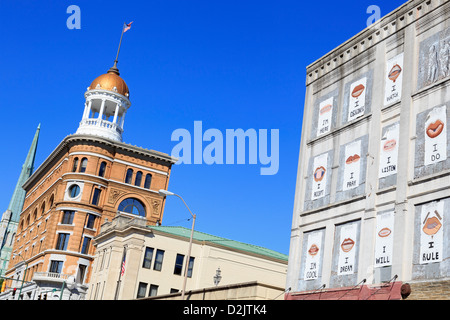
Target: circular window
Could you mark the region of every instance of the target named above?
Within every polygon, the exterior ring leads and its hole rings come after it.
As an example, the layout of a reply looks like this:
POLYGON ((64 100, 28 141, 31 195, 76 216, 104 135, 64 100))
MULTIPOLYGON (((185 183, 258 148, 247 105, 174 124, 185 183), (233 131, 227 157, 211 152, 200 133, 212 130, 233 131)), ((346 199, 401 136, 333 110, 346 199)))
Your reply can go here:
POLYGON ((69 194, 71 198, 73 198, 77 197, 80 193, 80 187, 77 185, 76 184, 72 185, 69 189, 69 194))
POLYGON ((119 204, 118 209, 120 211, 137 215, 144 217, 146 216, 144 204, 143 206, 142 202, 137 199, 133 198, 129 198, 124 200, 119 204))

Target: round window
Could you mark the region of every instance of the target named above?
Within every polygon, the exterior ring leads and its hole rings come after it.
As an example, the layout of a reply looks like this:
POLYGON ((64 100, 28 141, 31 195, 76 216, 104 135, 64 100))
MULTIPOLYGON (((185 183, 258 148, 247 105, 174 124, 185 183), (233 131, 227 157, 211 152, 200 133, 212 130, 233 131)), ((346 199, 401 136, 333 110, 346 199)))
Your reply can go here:
POLYGON ((142 202, 137 199, 133 198, 129 198, 124 200, 119 204, 118 210, 124 212, 133 214, 138 215, 144 217, 146 216, 145 208, 142 202))
POLYGON ((73 198, 77 197, 80 193, 80 187, 78 185, 74 184, 75 185, 70 186, 69 190, 69 194, 71 198, 73 198))

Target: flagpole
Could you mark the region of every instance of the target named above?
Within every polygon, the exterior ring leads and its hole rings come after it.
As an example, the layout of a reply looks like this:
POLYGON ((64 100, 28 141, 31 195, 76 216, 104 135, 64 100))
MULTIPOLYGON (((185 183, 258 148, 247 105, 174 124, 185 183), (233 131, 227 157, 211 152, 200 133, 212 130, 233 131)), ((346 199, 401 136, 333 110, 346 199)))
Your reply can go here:
POLYGON ((126 23, 124 22, 121 35, 118 49, 115 61, 114 62, 114 66, 117 67, 118 58, 121 46, 121 44, 125 28, 126 23))
POLYGON ((121 263, 120 265, 119 276, 116 287, 115 298, 113 299, 117 300, 118 298, 121 281, 122 273, 123 262, 125 258, 127 249, 125 245, 123 252, 121 263))

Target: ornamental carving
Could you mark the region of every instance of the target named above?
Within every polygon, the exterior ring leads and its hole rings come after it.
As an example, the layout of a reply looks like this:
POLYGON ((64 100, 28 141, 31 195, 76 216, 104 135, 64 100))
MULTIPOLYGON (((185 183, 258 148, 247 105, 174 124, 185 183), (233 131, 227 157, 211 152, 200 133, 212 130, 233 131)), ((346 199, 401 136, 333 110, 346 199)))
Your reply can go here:
POLYGON ((125 192, 115 189, 111 189, 108 200, 109 203, 114 204, 120 196, 120 195, 124 193, 125 192))

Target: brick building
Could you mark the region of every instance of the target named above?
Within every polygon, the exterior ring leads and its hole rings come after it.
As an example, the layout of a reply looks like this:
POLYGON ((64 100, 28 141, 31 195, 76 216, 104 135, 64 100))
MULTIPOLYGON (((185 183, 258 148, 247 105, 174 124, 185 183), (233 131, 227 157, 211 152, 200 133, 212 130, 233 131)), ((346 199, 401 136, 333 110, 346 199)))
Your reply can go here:
POLYGON ((450 2, 439 0, 410 0, 307 67, 306 93, 292 229, 287 284, 292 290, 285 299, 356 299, 449 298, 450 292, 448 280, 450 276, 450 133, 449 127, 450 113, 450 2), (427 295, 420 295, 427 287, 427 295))
POLYGON ((76 133, 68 136, 62 141, 23 185, 26 195, 12 249, 12 256, 5 276, 18 280, 8 280, 7 285, 8 289, 19 288, 21 296, 11 296, 11 289, 0 295, 0 299, 47 299, 51 294, 65 299, 85 299, 91 274, 91 269, 95 254, 95 249, 92 243, 102 224, 113 219, 117 212, 144 220, 145 224, 154 225, 163 218, 164 200, 158 193, 158 189, 167 189, 172 166, 177 160, 164 153, 133 146, 122 142, 125 115, 130 107, 129 90, 125 82, 120 76, 116 64, 108 72, 95 79, 88 88, 85 94, 86 101, 79 127, 76 133), (27 281, 22 288, 22 280, 27 281))

